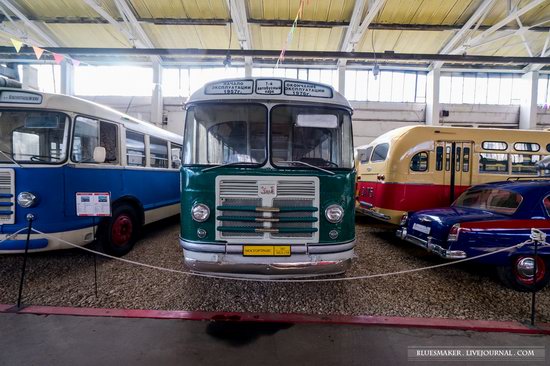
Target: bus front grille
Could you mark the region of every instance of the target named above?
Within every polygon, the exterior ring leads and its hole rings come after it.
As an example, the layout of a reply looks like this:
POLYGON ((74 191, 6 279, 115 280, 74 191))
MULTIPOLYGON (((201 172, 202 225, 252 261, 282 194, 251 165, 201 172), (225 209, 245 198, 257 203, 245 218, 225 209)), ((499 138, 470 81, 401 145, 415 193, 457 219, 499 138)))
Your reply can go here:
POLYGON ((248 243, 274 243, 301 244, 318 242, 319 220, 319 182, 317 177, 272 177, 258 176, 242 178, 233 176, 219 176, 216 180, 216 238, 231 243, 243 243, 242 239, 246 239, 248 243))
POLYGON ((11 169, 0 169, 0 224, 13 224, 15 221, 15 192, 14 171, 11 169))

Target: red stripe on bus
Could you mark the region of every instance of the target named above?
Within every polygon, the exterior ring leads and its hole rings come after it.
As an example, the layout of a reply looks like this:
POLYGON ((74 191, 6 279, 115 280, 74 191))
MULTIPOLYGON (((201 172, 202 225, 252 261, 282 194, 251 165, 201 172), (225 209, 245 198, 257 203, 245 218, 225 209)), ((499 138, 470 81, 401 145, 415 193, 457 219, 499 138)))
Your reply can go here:
MULTIPOLYGON (((450 188, 448 185, 426 184, 381 183, 373 182, 357 182, 357 190, 358 200, 372 204, 374 207, 399 211, 414 211, 431 208, 442 207, 448 207, 450 204, 450 188)), ((455 189, 455 198, 471 186, 456 186, 455 189)))

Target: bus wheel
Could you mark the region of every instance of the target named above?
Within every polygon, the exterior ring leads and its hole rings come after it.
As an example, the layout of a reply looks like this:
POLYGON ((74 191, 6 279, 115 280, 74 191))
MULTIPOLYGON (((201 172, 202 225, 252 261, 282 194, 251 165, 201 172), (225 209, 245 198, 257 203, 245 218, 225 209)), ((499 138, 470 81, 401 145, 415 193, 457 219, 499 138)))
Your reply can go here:
POLYGON ((101 240, 103 248, 106 253, 116 256, 122 256, 131 251, 137 239, 140 226, 135 211, 130 205, 122 204, 113 209, 112 217, 105 224, 101 231, 101 240))
MULTIPOLYGON (((497 273, 500 280, 508 287, 518 291, 527 292, 532 291, 533 287, 533 278, 534 256, 519 256, 514 258, 513 258, 510 265, 497 267, 497 273)), ((550 281, 549 261, 537 256, 536 261, 537 270, 536 277, 536 291, 542 290, 550 281)))

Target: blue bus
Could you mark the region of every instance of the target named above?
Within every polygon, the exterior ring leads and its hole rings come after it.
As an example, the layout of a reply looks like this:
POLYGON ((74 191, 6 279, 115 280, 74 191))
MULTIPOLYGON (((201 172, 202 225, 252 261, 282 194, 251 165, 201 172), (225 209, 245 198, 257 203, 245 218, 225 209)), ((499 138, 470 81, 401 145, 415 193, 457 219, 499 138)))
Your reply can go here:
POLYGON ((12 88, 0 88, 0 240, 9 238, 0 243, 0 253, 16 253, 25 251, 26 234, 10 235, 27 226, 29 214, 33 216, 33 228, 48 235, 31 234, 29 252, 36 252, 69 248, 61 240, 84 246, 93 241, 96 231, 104 250, 109 254, 122 256, 131 250, 143 225, 178 214, 180 210, 179 170, 181 162, 182 140, 181 136, 92 102, 73 97, 12 88), (107 208, 106 217, 93 217, 88 215, 105 214, 107 208), (89 202, 96 197, 99 202, 89 202))

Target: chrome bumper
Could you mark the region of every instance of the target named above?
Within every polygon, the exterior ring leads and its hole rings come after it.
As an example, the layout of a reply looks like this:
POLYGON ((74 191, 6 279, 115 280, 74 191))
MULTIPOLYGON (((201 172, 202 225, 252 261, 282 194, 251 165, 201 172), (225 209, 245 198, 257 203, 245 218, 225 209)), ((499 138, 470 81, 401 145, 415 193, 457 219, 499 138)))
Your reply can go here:
POLYGON ((380 220, 389 221, 391 220, 391 217, 388 215, 374 211, 370 209, 359 206, 360 207, 356 207, 356 211, 359 213, 369 216, 373 217, 380 220))
POLYGON ((463 259, 467 257, 466 253, 464 251, 452 250, 445 249, 439 245, 431 243, 431 236, 426 240, 416 237, 407 233, 407 228, 401 228, 396 231, 396 236, 404 240, 414 244, 423 248, 432 253, 434 253, 442 258, 447 259, 463 259))
MULTIPOLYGON (((294 254, 290 257, 262 257, 242 256, 242 252, 230 251, 222 253, 211 251, 196 251, 198 244, 190 243, 180 239, 184 254, 184 263, 186 267, 195 272, 213 274, 226 277, 255 278, 266 278, 275 279, 312 277, 324 275, 332 275, 344 273, 351 266, 354 255, 354 242, 342 244, 344 250, 336 253, 304 253, 294 254)), ((337 245, 330 245, 327 247, 334 247, 337 245)), ((210 246, 209 243, 201 246, 210 246)))

